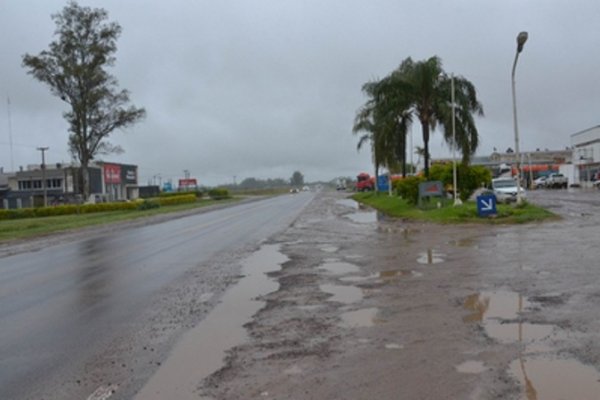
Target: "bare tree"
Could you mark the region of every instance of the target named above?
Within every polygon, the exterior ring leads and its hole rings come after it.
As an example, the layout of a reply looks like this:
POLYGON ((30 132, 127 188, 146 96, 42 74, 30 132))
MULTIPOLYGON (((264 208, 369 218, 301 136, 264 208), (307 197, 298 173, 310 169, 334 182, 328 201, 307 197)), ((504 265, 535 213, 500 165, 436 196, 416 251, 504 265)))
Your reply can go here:
POLYGON ((36 56, 25 54, 23 58, 23 65, 32 76, 50 87, 51 93, 71 106, 63 115, 69 124, 69 148, 72 156, 81 163, 84 199, 91 193, 87 167, 97 155, 124 151, 119 147, 113 145, 106 140, 115 129, 124 128, 137 122, 145 116, 145 110, 129 105, 129 91, 118 89, 118 81, 105 69, 115 64, 116 41, 121 32, 121 26, 115 22, 107 22, 108 15, 105 10, 79 6, 76 2, 72 1, 58 14, 51 16, 56 24, 55 35, 57 39, 49 44, 49 48, 36 56))

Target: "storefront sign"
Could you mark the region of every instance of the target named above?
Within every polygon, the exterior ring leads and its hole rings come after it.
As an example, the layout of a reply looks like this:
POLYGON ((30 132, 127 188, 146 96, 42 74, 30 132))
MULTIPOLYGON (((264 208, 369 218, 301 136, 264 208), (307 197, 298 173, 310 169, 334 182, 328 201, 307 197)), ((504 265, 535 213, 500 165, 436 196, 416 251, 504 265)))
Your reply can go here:
POLYGON ((104 180, 105 184, 121 184, 121 166, 114 164, 104 164, 104 180))

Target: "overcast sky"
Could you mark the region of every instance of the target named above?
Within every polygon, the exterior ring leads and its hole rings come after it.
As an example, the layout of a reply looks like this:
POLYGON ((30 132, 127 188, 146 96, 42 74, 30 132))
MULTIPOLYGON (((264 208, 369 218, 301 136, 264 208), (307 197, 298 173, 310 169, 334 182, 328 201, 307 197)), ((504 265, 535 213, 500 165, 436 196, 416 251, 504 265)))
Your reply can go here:
MULTIPOLYGON (((439 55, 447 72, 462 75, 475 84, 486 115, 477 120, 481 141, 478 156, 514 147, 510 76, 519 31, 530 33, 517 67, 517 92, 521 150, 562 149, 570 145, 571 134, 600 124, 600 2, 596 0, 471 0, 213 0, 82 0, 78 4, 107 9, 110 19, 122 25, 115 67, 111 69, 121 87, 130 90, 132 103, 147 110, 147 118, 130 129, 114 132, 110 141, 126 149, 123 155, 103 156, 105 160, 139 165, 140 184, 160 173, 163 181, 182 177, 186 169, 204 185, 215 185, 249 177, 289 179, 297 169, 303 173, 307 181, 326 180, 372 170, 369 147, 357 152, 357 138, 351 130, 356 111, 366 100, 360 89, 364 82, 385 76, 409 56, 417 61, 439 55)), ((61 115, 67 105, 51 95, 48 88, 26 73, 20 62, 24 53, 37 54, 52 42, 55 25, 49 16, 62 10, 67 1, 49 0, 0 0, 0 166, 9 169, 40 162, 39 146, 49 146, 47 162, 69 162, 67 125, 61 115)), ((448 157, 450 152, 437 131, 430 140, 432 157, 448 157)), ((422 146, 420 125, 413 126, 413 146, 422 146)))

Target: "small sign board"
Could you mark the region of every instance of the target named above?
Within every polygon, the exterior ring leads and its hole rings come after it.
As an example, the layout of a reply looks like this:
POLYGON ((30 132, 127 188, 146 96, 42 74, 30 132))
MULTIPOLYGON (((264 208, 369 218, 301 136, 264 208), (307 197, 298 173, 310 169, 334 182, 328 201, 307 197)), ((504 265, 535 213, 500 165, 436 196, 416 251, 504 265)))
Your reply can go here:
POLYGON ((477 207, 477 212, 479 217, 485 217, 492 216, 497 214, 496 205, 496 196, 492 194, 485 195, 480 195, 476 197, 477 207))
POLYGON ((428 182, 423 182, 419 184, 419 204, 420 206, 423 198, 436 197, 443 197, 444 193, 444 189, 442 181, 426 181, 428 182))

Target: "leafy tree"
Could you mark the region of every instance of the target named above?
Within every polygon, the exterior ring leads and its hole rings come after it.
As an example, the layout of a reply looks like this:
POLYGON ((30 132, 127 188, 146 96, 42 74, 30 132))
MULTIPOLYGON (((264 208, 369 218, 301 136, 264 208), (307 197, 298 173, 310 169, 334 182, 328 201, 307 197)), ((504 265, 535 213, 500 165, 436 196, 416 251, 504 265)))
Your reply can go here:
POLYGON ((123 151, 120 147, 113 145, 106 140, 114 130, 127 127, 137 122, 145 116, 145 110, 129 104, 129 91, 119 89, 117 80, 105 70, 115 64, 116 41, 121 32, 121 27, 115 22, 106 22, 108 15, 105 10, 79 6, 76 2, 72 1, 58 14, 51 16, 56 25, 55 35, 57 39, 49 44, 49 49, 43 51, 36 56, 27 54, 23 56, 23 65, 33 77, 49 86, 52 94, 58 97, 69 105, 70 109, 63 114, 69 125, 69 148, 72 156, 81 163, 84 199, 88 197, 90 193, 88 166, 97 155, 123 151))
POLYGON ((290 182, 291 185, 294 186, 302 186, 304 183, 304 178, 302 174, 298 171, 295 171, 292 176, 290 182))

